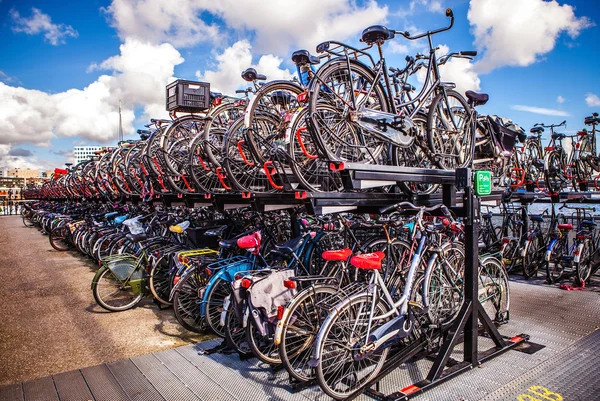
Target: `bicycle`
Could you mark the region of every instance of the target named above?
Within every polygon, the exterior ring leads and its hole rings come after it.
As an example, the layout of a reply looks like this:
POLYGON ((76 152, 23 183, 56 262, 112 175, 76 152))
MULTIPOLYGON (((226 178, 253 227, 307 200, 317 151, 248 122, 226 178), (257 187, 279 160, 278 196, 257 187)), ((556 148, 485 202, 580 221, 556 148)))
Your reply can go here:
MULTIPOLYGON (((359 49, 334 41, 324 42, 317 46, 317 53, 326 53, 334 57, 322 66, 309 85, 309 102, 311 133, 321 155, 325 160, 364 163, 387 164, 387 149, 390 145, 408 148, 415 142, 414 119, 425 105, 429 105, 426 124, 428 145, 422 144, 425 154, 431 154, 439 168, 452 168, 465 166, 469 163, 474 143, 471 127, 466 118, 468 105, 462 95, 452 89, 452 84, 443 84, 440 79, 437 57, 432 42, 432 35, 449 30, 453 26, 454 18, 452 11, 448 8, 445 15, 451 19, 448 27, 414 35, 407 32, 400 32, 378 25, 364 29, 361 40, 367 44, 367 48, 359 49), (429 50, 427 73, 424 85, 420 93, 407 103, 396 104, 388 70, 381 46, 387 41, 394 38, 398 34, 409 40, 428 38, 429 50), (366 51, 374 46, 378 47, 379 59, 377 63, 366 51), (372 67, 358 60, 359 56, 368 59, 372 67)), ((475 56, 476 52, 463 52, 463 56, 475 56)))

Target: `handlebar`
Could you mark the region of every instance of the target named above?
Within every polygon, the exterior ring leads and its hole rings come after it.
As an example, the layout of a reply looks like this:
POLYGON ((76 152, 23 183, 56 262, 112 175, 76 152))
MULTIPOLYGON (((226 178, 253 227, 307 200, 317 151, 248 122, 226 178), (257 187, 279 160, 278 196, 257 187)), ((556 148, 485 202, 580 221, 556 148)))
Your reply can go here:
POLYGON ((403 36, 409 40, 415 40, 431 35, 446 31, 452 28, 454 21, 454 16, 452 11, 449 7, 446 10, 446 17, 449 17, 451 19, 448 27, 442 28, 432 31, 428 31, 424 33, 413 36, 407 31, 403 32, 399 31, 392 31, 395 33, 403 36))
POLYGON ((559 210, 565 209, 576 210, 586 210, 595 212, 595 207, 585 206, 587 207, 574 207, 569 205, 568 206, 566 202, 560 207, 559 206, 559 210))
POLYGON ((384 214, 389 212, 393 210, 411 210, 427 212, 431 212, 439 210, 447 217, 451 217, 450 211, 448 209, 445 205, 441 204, 430 207, 423 207, 425 206, 420 207, 415 205, 410 202, 405 201, 389 206, 380 209, 380 213, 384 214))

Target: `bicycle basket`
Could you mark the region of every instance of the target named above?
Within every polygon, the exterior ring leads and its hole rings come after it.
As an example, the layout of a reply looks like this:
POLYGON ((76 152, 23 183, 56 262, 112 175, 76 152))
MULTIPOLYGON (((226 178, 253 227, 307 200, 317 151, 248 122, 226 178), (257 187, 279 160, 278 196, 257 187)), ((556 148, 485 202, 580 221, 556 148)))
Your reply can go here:
POLYGON ((124 281, 129 278, 131 281, 135 280, 139 280, 143 277, 144 269, 137 269, 138 263, 131 260, 118 260, 113 262, 107 263, 107 267, 120 281, 124 281))
POLYGON ((517 139, 523 143, 526 139, 526 133, 520 126, 512 122, 512 120, 492 115, 487 117, 490 123, 490 127, 493 129, 493 133, 504 150, 507 151, 512 152, 517 139))
POLYGON ((219 245, 218 246, 219 239, 218 237, 210 236, 206 236, 205 233, 210 230, 218 228, 221 226, 208 226, 206 227, 189 227, 186 232, 187 234, 187 240, 188 244, 193 248, 205 248, 218 249, 219 245))

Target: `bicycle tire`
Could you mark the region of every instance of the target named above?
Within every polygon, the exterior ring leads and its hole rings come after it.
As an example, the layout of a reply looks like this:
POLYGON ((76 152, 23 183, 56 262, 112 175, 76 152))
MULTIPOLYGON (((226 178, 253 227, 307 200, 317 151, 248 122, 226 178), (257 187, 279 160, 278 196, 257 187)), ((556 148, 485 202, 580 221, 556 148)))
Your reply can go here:
POLYGON ((281 341, 278 349, 282 364, 293 379, 302 382, 310 381, 316 378, 316 372, 308 363, 312 356, 314 340, 323 322, 327 316, 327 309, 317 307, 318 303, 325 298, 336 294, 339 290, 337 286, 316 284, 304 290, 291 300, 286 308, 288 311, 285 319, 278 324, 284 326, 281 335, 281 341), (301 321, 304 316, 306 318, 304 322, 301 321))
MULTIPOLYGON (((389 347, 372 354, 371 357, 355 361, 354 352, 361 344, 361 340, 365 333, 357 331, 368 326, 368 318, 360 319, 366 312, 371 310, 371 295, 368 296, 356 296, 342 307, 336 306, 337 314, 329 316, 320 328, 319 335, 323 340, 314 344, 318 349, 320 357, 316 369, 316 376, 321 389, 329 396, 337 400, 345 399, 351 396, 380 372, 389 352, 389 347), (347 326, 353 327, 351 335, 344 336, 343 328, 345 322, 355 322, 347 326), (354 368, 360 369, 363 365, 362 371, 348 371, 354 368), (342 377, 347 380, 342 381, 335 378, 342 377), (346 369, 340 374, 336 373, 341 369, 346 369), (351 346, 351 351, 347 350, 347 345, 351 346), (369 364, 369 360, 374 362, 369 364), (331 335, 331 341, 328 340, 331 335)), ((374 310, 377 316, 388 311, 388 306, 379 301, 374 310)))
POLYGON ((129 291, 125 290, 119 280, 115 278, 111 270, 103 266, 104 271, 98 271, 98 277, 97 281, 94 281, 92 285, 92 290, 95 301, 103 308, 112 312, 118 312, 128 310, 136 306, 140 302, 143 297, 144 293, 133 294, 129 291), (130 297, 131 301, 120 306, 113 306, 108 301, 100 292, 100 287, 104 285, 100 283, 111 281, 113 282, 106 284, 119 289, 119 294, 126 293, 125 297, 130 297))
POLYGON ((206 322, 200 312, 200 300, 198 295, 200 288, 204 286, 196 271, 183 278, 183 282, 178 284, 178 290, 174 292, 173 301, 173 307, 177 321, 187 330, 198 333, 202 333, 206 328, 206 322))
POLYGON ((440 168, 445 169, 452 169, 465 167, 471 162, 472 148, 474 145, 474 132, 472 132, 470 117, 470 107, 462 95, 458 91, 446 89, 444 93, 437 94, 433 99, 429 107, 427 123, 427 135, 430 148, 433 153, 438 156, 437 163, 440 168), (458 104, 444 104, 447 100, 454 99, 458 104), (448 127, 448 121, 452 122, 456 122, 456 127, 448 127), (456 153, 447 153, 448 150, 456 153))
POLYGON ((314 142, 318 144, 319 156, 330 161, 342 161, 373 164, 387 164, 389 160, 389 140, 386 141, 362 128, 357 122, 352 122, 349 116, 351 112, 356 112, 364 104, 369 103, 369 108, 385 112, 389 111, 388 102, 383 85, 379 81, 375 83, 375 77, 373 71, 359 61, 342 58, 332 60, 321 66, 309 86, 309 107, 311 130, 314 142), (328 109, 325 115, 325 109, 318 107, 324 104, 332 106, 336 113, 331 113, 328 109), (359 96, 364 93, 371 93, 370 98, 359 96))
POLYGON ((68 226, 65 225, 54 228, 51 232, 50 230, 49 239, 50 245, 56 250, 62 252, 66 251, 70 249, 70 245, 68 241, 69 235, 69 231, 68 226))
POLYGON ((249 347, 253 354, 261 361, 273 366, 281 365, 281 359, 278 353, 278 347, 274 345, 273 336, 269 334, 262 336, 257 329, 253 318, 249 316, 246 328, 246 336, 249 347))
POLYGON ((150 273, 149 284, 150 290, 156 300, 162 304, 170 306, 174 304, 169 299, 171 290, 172 278, 170 273, 169 256, 168 254, 160 257, 154 264, 150 273))
POLYGON ((231 287, 230 283, 223 279, 219 278, 214 284, 213 282, 208 294, 205 294, 206 302, 204 319, 211 330, 221 338, 225 338, 225 332, 224 327, 220 325, 221 314, 225 297, 231 294, 231 287))

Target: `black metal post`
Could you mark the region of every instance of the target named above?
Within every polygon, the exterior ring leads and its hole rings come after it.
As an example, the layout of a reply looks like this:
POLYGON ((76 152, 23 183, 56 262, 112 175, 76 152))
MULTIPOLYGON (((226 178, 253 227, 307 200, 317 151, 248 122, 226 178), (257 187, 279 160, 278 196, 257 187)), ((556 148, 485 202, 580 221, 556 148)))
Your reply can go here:
MULTIPOLYGON (((466 259, 465 264, 465 303, 473 305, 475 301, 478 302, 478 256, 478 244, 480 217, 479 200, 473 193, 473 189, 469 178, 469 184, 465 189, 465 198, 464 202, 468 216, 465 221, 465 255, 466 259)), ((477 366, 478 362, 478 307, 473 307, 465 326, 465 330, 464 361, 472 364, 472 366, 477 366)))

